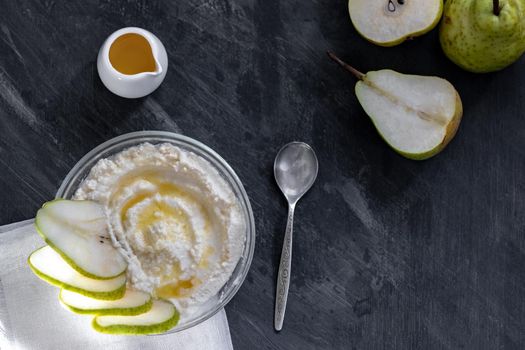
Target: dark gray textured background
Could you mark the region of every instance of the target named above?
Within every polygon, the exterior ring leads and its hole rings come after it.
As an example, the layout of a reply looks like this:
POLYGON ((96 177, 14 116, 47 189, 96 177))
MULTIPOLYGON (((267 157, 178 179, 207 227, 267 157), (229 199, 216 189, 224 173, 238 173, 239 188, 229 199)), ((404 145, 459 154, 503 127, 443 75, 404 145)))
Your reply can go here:
POLYGON ((212 147, 231 164, 245 184, 256 216, 257 240, 255 256, 248 279, 227 308, 235 348, 244 349, 525 349, 525 75, 524 60, 497 74, 476 75, 463 72, 443 56, 437 38, 437 31, 395 48, 378 48, 359 37, 348 19, 345 0, 298 0, 70 1, 1 0, 0 5, 0 225, 32 217, 42 203, 52 198, 62 179, 79 158, 106 139, 131 131, 153 129, 181 132, 212 147), (465 114, 457 136, 442 154, 428 161, 416 162, 401 158, 385 145, 360 107, 353 93, 354 79, 324 56, 329 48, 363 71, 390 67, 401 72, 443 76, 454 84, 463 98, 465 114), (167 48, 170 64, 165 83, 149 97, 137 100, 124 100, 108 92, 99 81, 95 65, 96 54, 105 37, 118 28, 131 25, 143 27, 155 33, 167 48), (320 164, 319 180, 297 208, 292 281, 284 330, 278 335, 272 328, 275 277, 285 223, 286 206, 272 178, 273 159, 280 146, 293 139, 310 143, 316 149, 320 164))

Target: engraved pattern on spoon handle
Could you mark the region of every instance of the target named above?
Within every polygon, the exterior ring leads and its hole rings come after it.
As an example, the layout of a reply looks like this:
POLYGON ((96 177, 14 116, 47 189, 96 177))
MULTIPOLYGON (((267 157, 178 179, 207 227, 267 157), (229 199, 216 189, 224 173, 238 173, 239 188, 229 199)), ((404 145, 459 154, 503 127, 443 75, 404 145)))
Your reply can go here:
POLYGON ((282 329, 287 301, 290 279, 292 252, 293 221, 294 215, 295 204, 290 204, 289 206, 287 223, 283 245, 279 267, 276 294, 276 300, 274 320, 274 327, 278 332, 282 329))

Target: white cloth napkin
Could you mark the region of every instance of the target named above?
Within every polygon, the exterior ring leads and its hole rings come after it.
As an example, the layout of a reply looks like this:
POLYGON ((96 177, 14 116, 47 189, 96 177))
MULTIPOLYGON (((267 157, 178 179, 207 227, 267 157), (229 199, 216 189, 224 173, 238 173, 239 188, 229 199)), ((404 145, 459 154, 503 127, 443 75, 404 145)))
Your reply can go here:
POLYGON ((111 350, 124 349, 128 350, 137 349, 214 350, 233 349, 225 311, 222 310, 210 319, 190 329, 178 333, 156 336, 115 336, 100 334, 90 328, 91 317, 71 313, 62 307, 57 300, 59 289, 49 285, 33 275, 27 264, 27 258, 32 251, 45 244, 34 229, 32 220, 0 227, 0 350, 17 349, 23 350, 35 349, 72 350, 107 349, 111 350))

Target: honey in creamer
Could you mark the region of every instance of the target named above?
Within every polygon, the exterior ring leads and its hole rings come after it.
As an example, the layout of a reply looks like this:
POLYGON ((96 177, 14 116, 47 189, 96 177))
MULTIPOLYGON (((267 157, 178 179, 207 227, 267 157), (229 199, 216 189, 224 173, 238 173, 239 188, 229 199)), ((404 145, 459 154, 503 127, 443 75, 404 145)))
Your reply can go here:
POLYGON ((131 75, 146 72, 156 72, 156 66, 151 47, 147 39, 138 34, 133 33, 129 33, 120 36, 112 43, 109 52, 109 59, 113 67, 122 74, 131 75))

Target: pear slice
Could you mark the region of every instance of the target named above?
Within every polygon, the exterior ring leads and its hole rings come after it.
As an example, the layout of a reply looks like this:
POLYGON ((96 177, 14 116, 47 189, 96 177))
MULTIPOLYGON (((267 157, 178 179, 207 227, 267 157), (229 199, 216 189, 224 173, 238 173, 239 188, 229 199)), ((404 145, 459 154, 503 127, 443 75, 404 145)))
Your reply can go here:
POLYGON ((148 312, 134 316, 96 316, 93 320, 92 325, 94 329, 101 333, 114 334, 155 334, 162 333, 176 326, 179 320, 179 313, 173 304, 165 300, 157 299, 153 301, 153 306, 148 312))
POLYGON ((100 280, 89 278, 79 273, 68 264, 54 249, 49 246, 45 246, 35 251, 29 256, 28 261, 29 265, 34 273, 43 280, 51 284, 62 288, 63 289, 78 293, 92 298, 104 300, 114 300, 122 298, 124 296, 126 285, 126 278, 125 274, 120 275, 112 279, 100 280))
POLYGON ((54 249, 78 272, 93 279, 111 279, 123 273, 127 267, 127 263, 119 252, 114 248, 107 232, 107 220, 102 206, 97 203, 90 201, 55 200, 45 204, 37 213, 35 223, 37 230, 49 245, 54 249))
POLYGON ((143 292, 127 289, 124 295, 121 299, 113 300, 100 300, 88 297, 81 294, 62 289, 59 295, 59 299, 62 304, 71 311, 80 314, 114 315, 136 315, 144 313, 150 310, 153 303, 151 295, 143 292))
POLYGON ((407 39, 422 35, 435 27, 441 17, 443 10, 443 0, 349 0, 348 5, 351 21, 358 32, 366 39, 380 46, 393 46, 401 43, 407 39))
POLYGON ((455 135, 461 120, 463 110, 461 100, 455 88, 447 81, 441 78, 430 76, 407 75, 390 70, 371 71, 366 74, 361 73, 345 63, 333 54, 329 53, 330 57, 355 75, 359 80, 356 85, 355 90, 357 98, 365 111, 371 119, 382 138, 396 151, 407 158, 418 160, 426 159, 440 152, 450 141, 455 135))

